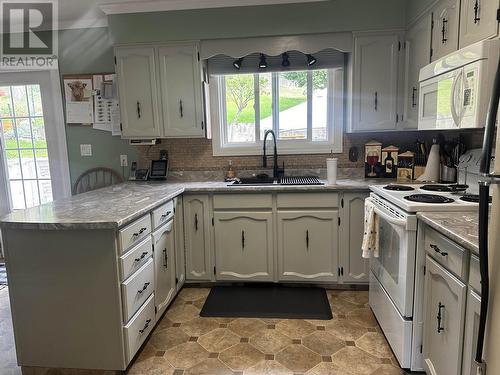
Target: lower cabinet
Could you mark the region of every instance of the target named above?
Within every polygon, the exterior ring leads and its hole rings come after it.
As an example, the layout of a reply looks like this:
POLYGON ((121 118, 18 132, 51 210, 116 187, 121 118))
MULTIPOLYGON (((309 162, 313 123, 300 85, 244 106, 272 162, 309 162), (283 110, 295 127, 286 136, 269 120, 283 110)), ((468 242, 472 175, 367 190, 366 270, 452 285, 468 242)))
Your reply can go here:
POLYGON ((472 290, 470 288, 467 298, 467 303, 465 329, 463 364, 462 375, 476 375, 475 357, 478 337, 481 302, 481 297, 472 290))
POLYGON ((208 195, 186 195, 183 197, 184 217, 185 245, 186 269, 186 279, 194 281, 208 281, 212 280, 211 244, 211 215, 210 204, 208 195))
POLYGON ((321 211, 284 211, 278 212, 278 281, 317 281, 334 282, 338 280, 338 249, 339 245, 338 230, 338 223, 339 215, 338 211, 321 211))
POLYGON ((214 212, 215 249, 216 265, 216 276, 218 280, 273 281, 273 264, 274 250, 272 216, 272 212, 214 212))
POLYGON ((174 199, 174 220, 175 242, 175 251, 176 273, 176 288, 179 292, 185 282, 186 277, 185 256, 185 249, 184 226, 183 204, 183 200, 182 195, 174 199))
POLYGON ((466 286, 459 280, 427 255, 426 260, 424 318, 424 336, 423 345, 424 367, 427 373, 433 375, 457 375, 461 374, 466 292, 466 286))
POLYGON ((368 283, 369 275, 369 263, 368 259, 363 258, 361 249, 364 231, 364 208, 365 198, 370 195, 366 193, 345 193, 342 198, 341 203, 340 245, 340 275, 343 283, 347 283, 351 284, 358 283, 368 283))
POLYGON ((156 317, 161 316, 174 297, 176 292, 175 250, 174 227, 172 220, 153 233, 154 255, 155 293, 155 297, 156 317))

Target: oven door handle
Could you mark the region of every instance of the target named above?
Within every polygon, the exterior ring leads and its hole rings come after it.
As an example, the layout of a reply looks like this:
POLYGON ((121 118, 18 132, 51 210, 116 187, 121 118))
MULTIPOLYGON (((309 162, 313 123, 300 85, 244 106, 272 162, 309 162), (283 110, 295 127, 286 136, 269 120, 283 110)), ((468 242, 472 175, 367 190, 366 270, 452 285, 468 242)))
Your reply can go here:
POLYGON ((406 227, 407 223, 407 221, 403 219, 397 219, 393 217, 392 217, 377 207, 375 205, 374 209, 376 214, 380 216, 382 218, 386 220, 392 224, 403 227, 406 227))

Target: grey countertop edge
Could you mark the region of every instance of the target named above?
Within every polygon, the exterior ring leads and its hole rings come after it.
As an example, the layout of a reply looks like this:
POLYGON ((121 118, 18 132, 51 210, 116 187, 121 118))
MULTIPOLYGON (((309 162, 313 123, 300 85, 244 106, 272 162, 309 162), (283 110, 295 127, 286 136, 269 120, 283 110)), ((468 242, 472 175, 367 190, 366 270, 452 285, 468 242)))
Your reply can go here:
MULTIPOLYGON (((417 218, 421 221, 445 236, 457 244, 477 255, 479 254, 479 248, 477 242, 473 242, 467 239, 461 234, 460 229, 455 226, 448 226, 444 225, 443 221, 439 219, 432 217, 432 213, 417 213, 417 218)), ((477 225, 472 223, 467 224, 471 227, 473 226, 477 229, 477 225)), ((464 212, 463 215, 470 215, 470 211, 469 213, 464 212)), ((462 213, 454 213, 454 215, 462 213)))
POLYGON ((337 184, 333 185, 285 186, 280 185, 276 186, 228 186, 227 183, 215 182, 182 182, 166 183, 165 186, 172 186, 173 189, 165 194, 154 198, 151 202, 138 209, 134 210, 131 214, 120 217, 115 220, 80 220, 70 218, 58 221, 56 220, 38 221, 34 219, 25 219, 13 218, 8 215, 0 220, 0 228, 4 229, 47 230, 76 230, 80 229, 84 230, 109 229, 115 230, 125 226, 140 217, 166 202, 184 193, 262 193, 285 192, 323 192, 346 191, 368 191, 370 185, 387 183, 389 181, 382 179, 376 180, 354 179, 347 179, 343 180, 338 180, 337 184))

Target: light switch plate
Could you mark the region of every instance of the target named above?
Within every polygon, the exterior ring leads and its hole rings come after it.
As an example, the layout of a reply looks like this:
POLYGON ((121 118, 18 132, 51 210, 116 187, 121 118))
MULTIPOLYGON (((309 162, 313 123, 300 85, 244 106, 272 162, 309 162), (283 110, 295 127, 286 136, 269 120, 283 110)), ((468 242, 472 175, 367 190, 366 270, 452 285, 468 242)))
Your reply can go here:
POLYGON ((92 145, 90 144, 80 144, 80 148, 81 156, 92 156, 92 145))
POLYGON ((120 163, 121 167, 127 167, 128 165, 128 159, 127 155, 120 155, 120 163))

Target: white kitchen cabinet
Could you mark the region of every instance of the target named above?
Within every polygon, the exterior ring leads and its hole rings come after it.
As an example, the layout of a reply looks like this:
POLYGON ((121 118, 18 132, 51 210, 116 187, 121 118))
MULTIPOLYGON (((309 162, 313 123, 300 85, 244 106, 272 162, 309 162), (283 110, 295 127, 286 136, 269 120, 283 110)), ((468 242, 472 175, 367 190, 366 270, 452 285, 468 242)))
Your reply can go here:
POLYGON ((211 249, 211 210, 208 195, 185 195, 183 199, 184 213, 185 246, 186 268, 186 280, 200 281, 209 281, 213 279, 211 249))
POLYGON ((369 260, 362 258, 362 252, 361 248, 364 231, 364 205, 365 199, 370 194, 362 193, 345 193, 342 198, 341 203, 340 247, 340 275, 343 283, 368 283, 369 279, 369 260))
POLYGON ((354 36, 354 58, 352 98, 351 132, 391 130, 396 129, 398 75, 399 51, 401 46, 399 35, 393 32, 389 33, 359 33, 354 36))
POLYGON ((155 292, 155 304, 157 317, 161 316, 174 297, 176 292, 175 253, 174 226, 172 220, 153 233, 154 255, 155 292))
POLYGON ((461 0, 460 23, 460 33, 459 44, 461 48, 482 40, 494 37, 498 35, 498 11, 500 7, 500 0, 461 0))
POLYGON ((431 43, 432 21, 432 16, 430 13, 421 17, 406 33, 405 52, 406 56, 405 63, 406 70, 405 79, 404 112, 404 118, 405 128, 417 129, 418 116, 419 84, 419 76, 421 68, 430 63, 431 57, 431 43))
POLYGON ((214 212, 215 251, 216 263, 216 276, 217 280, 273 281, 274 271, 274 244, 272 212, 214 212))
POLYGON ((175 241, 176 281, 176 288, 179 292, 185 282, 186 277, 185 256, 184 222, 183 207, 183 200, 182 196, 177 196, 179 197, 174 198, 174 221, 175 241))
POLYGON ((154 47, 134 47, 120 47, 116 49, 116 67, 118 79, 119 95, 121 113, 122 137, 127 138, 133 138, 148 137, 154 138, 162 136, 162 130, 159 115, 159 100, 156 83, 158 79, 154 47))
POLYGON ((205 132, 202 96, 202 78, 197 43, 188 43, 186 44, 177 44, 158 47, 158 56, 160 75, 161 103, 164 132, 164 137, 178 137, 182 138, 193 137, 203 137, 205 132))
POLYGON ((278 277, 280 281, 319 281, 334 282, 338 280, 338 262, 339 250, 338 225, 339 215, 338 211, 278 211, 278 277))
POLYGON ((432 11, 433 18, 432 37, 432 62, 458 49, 459 35, 460 0, 440 0, 432 11))
POLYGON ((423 348, 424 368, 429 375, 457 375, 461 374, 463 340, 466 297, 466 286, 427 254, 426 261, 424 315, 424 333, 423 348))
POLYGON ((478 337, 481 302, 481 297, 469 288, 467 299, 466 317, 465 328, 464 349, 462 375, 476 375, 475 357, 478 337))

